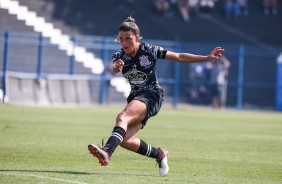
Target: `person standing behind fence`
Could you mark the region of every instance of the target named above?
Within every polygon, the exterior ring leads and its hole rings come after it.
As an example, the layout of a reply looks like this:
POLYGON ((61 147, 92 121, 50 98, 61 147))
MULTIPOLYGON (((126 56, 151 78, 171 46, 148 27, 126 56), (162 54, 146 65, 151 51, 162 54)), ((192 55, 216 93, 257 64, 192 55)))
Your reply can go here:
POLYGON ((238 0, 225 0, 225 16, 226 18, 237 17, 240 15, 240 7, 237 1, 238 0))
POLYGON ((158 13, 162 16, 166 16, 166 15, 170 8, 170 1, 168 0, 154 0, 154 5, 157 12, 158 13))
POLYGON ((199 5, 201 13, 209 14, 211 13, 215 6, 215 0, 200 0, 199 3, 199 5))
POLYGON ((140 31, 135 21, 132 17, 129 17, 120 25, 117 39, 120 43, 122 48, 113 55, 113 71, 116 73, 122 72, 123 76, 127 79, 131 87, 131 91, 127 99, 127 104, 123 110, 117 116, 113 130, 105 145, 101 148, 93 144, 88 144, 88 149, 92 155, 98 159, 99 163, 103 166, 107 166, 115 150, 119 145, 124 148, 133 152, 156 159, 159 167, 160 176, 166 176, 169 170, 168 161, 168 151, 161 148, 157 148, 150 145, 136 136, 139 130, 143 129, 150 118, 158 113, 162 105, 163 97, 163 91, 158 82, 156 71, 156 63, 158 59, 165 59, 178 62, 186 63, 210 61, 218 59, 224 50, 220 47, 216 47, 209 55, 196 55, 188 53, 178 53, 163 49, 162 47, 144 42, 140 42, 140 31))
POLYGON ((267 16, 271 14, 275 16, 278 14, 277 7, 277 0, 263 0, 264 12, 265 15, 267 16))
POLYGON ((185 22, 188 22, 190 19, 190 13, 189 0, 178 0, 177 2, 180 14, 185 22))
POLYGON ((210 92, 212 107, 217 108, 224 106, 226 101, 227 82, 228 72, 229 74, 229 69, 231 65, 230 61, 224 56, 221 56, 218 61, 212 63, 208 63, 207 65, 208 71, 209 69, 210 92))
POLYGON ((237 0, 237 2, 239 6, 240 11, 240 15, 247 16, 248 16, 249 12, 248 9, 248 0, 237 0))

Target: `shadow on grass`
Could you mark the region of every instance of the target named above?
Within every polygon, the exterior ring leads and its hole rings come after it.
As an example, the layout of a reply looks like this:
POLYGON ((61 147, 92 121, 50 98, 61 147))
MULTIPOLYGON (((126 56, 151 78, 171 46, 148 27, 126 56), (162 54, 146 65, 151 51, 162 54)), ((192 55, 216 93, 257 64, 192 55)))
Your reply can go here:
POLYGON ((17 172, 22 173, 20 172, 35 173, 50 173, 65 174, 82 175, 113 175, 121 175, 136 176, 144 176, 157 177, 159 176, 154 175, 138 174, 121 173, 101 173, 95 172, 97 173, 91 172, 87 172, 71 171, 59 171, 43 170, 11 170, 13 169, 9 170, 5 169, 7 170, 0 170, 0 172, 17 172))

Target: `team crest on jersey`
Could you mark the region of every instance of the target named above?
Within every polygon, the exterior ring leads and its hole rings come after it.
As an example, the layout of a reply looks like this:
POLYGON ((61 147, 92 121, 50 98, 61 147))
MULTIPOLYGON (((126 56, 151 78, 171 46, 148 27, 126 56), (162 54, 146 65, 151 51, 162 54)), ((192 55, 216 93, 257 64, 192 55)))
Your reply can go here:
POLYGON ((147 66, 151 65, 151 63, 148 59, 148 57, 143 55, 144 56, 142 56, 138 59, 140 59, 140 65, 143 66, 147 66))

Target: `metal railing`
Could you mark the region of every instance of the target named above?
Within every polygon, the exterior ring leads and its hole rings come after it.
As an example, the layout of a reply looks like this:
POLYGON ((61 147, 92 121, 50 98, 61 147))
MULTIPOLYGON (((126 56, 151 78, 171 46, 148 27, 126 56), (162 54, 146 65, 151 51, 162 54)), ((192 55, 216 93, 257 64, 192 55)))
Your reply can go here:
MULTIPOLYGON (((19 72, 25 73, 29 76, 29 73, 36 73, 38 79, 49 75, 56 74, 72 75, 81 74, 89 75, 89 79, 100 81, 99 92, 99 103, 102 104, 106 103, 107 88, 110 77, 108 70, 105 70, 101 75, 91 74, 91 71, 78 71, 78 69, 83 70, 83 66, 76 62, 74 56, 69 57, 60 52, 56 46, 50 44, 49 40, 37 33, 29 32, 0 32, 0 55, 3 59, 0 63, 0 76, 2 79, 1 85, 4 95, 6 94, 6 87, 5 78, 8 71, 19 72), (33 68, 32 72, 26 70, 27 66, 33 68), (21 49, 25 53, 20 53, 21 49), (44 71, 47 67, 49 69, 44 71)), ((278 53, 268 52, 257 46, 242 44, 225 44, 220 45, 226 49, 225 56, 232 62, 228 79, 226 106, 239 109, 246 108, 260 108, 275 109, 275 92, 276 84, 275 64, 278 53), (266 71, 262 75, 260 71, 266 71), (259 93, 252 93, 255 91, 259 93)), ((200 87, 204 86, 208 89, 210 84, 209 81, 193 79, 189 78, 189 70, 193 64, 187 65, 174 62, 160 62, 157 66, 160 84, 168 89, 167 96, 171 99, 170 102, 174 107, 181 103, 189 103, 189 98, 185 99, 189 92, 184 92, 183 88, 188 88, 192 85, 200 87)), ((75 44, 85 48, 103 60, 105 66, 108 65, 112 55, 120 47, 119 43, 114 42, 115 37, 88 36, 76 35, 71 38, 75 44)), ((199 54, 207 54, 217 45, 214 43, 185 43, 176 41, 154 40, 144 40, 144 41, 162 46, 166 49, 178 52, 189 52, 199 54)), ((202 103, 206 105, 211 105, 208 103, 202 103)))

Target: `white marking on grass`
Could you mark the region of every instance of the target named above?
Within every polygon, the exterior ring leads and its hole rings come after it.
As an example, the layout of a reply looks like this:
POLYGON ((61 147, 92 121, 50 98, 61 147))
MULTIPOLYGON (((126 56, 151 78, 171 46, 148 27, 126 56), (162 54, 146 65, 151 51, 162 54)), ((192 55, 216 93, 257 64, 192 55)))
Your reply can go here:
POLYGON ((30 177, 42 179, 47 180, 49 180, 63 182, 67 183, 80 184, 87 184, 89 183, 77 181, 67 180, 59 178, 50 177, 39 175, 30 174, 26 174, 14 172, 4 171, 0 171, 0 174, 7 175, 11 175, 21 177, 30 177))

